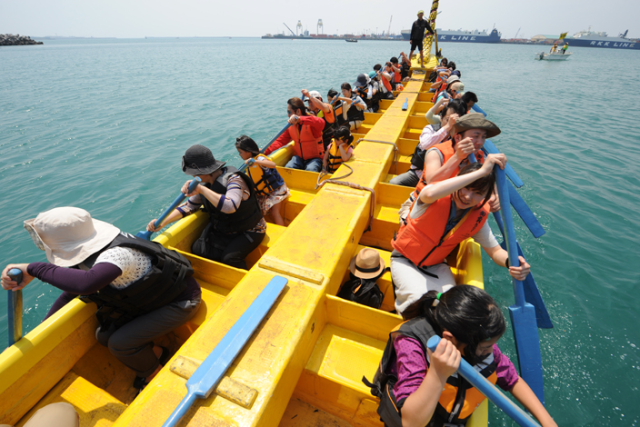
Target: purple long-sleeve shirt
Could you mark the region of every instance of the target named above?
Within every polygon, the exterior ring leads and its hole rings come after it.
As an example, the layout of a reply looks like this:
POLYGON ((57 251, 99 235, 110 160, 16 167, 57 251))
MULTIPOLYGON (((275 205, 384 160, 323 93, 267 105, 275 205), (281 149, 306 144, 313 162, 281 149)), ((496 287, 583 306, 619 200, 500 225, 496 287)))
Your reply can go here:
MULTIPOLYGON (((397 357, 396 366, 397 381, 394 390, 396 401, 400 402, 408 397, 418 389, 422 383, 426 375, 429 365, 424 349, 417 339, 401 335, 395 339, 394 344, 397 357)), ((498 379, 496 384, 506 391, 510 391, 519 379, 519 375, 511 360, 505 355, 501 351, 497 345, 494 345, 493 355, 498 365, 496 372, 498 379)))
MULTIPOLYGON (((46 317, 50 316, 78 295, 86 295, 94 293, 107 286, 122 274, 122 270, 114 264, 106 262, 96 264, 88 271, 72 268, 60 267, 53 264, 42 262, 29 263, 27 272, 31 275, 64 291, 64 292, 52 306, 46 317)), ((187 286, 183 292, 174 299, 174 301, 197 300, 201 298, 201 289, 199 283, 191 276, 187 281, 187 286)))

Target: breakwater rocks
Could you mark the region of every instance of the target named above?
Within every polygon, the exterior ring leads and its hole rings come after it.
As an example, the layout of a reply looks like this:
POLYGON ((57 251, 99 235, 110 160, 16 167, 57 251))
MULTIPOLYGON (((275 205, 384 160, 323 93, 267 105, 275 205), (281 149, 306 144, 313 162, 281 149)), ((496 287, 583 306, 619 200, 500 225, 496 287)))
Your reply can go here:
POLYGON ((44 43, 42 42, 36 41, 32 39, 28 36, 22 36, 18 34, 17 35, 7 34, 0 34, 0 46, 21 45, 40 45, 44 43))

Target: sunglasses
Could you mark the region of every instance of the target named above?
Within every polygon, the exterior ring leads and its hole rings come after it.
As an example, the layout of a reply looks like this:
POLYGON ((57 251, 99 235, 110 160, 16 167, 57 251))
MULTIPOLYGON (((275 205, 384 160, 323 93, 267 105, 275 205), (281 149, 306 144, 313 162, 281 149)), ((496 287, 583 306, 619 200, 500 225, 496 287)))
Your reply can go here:
POLYGON ((294 114, 294 112, 288 109, 287 110, 287 114, 290 116, 294 114))

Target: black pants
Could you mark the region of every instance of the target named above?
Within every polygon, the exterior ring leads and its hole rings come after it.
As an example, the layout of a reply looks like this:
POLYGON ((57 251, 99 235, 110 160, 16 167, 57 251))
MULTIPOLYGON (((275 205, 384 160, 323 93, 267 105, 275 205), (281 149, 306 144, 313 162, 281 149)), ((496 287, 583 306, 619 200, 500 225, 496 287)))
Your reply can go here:
POLYGON ((245 259, 247 255, 260 245, 265 236, 265 233, 246 232, 230 234, 221 234, 216 232, 209 223, 200 237, 196 240, 192 246, 192 252, 196 255, 226 264, 241 269, 248 269, 245 259))

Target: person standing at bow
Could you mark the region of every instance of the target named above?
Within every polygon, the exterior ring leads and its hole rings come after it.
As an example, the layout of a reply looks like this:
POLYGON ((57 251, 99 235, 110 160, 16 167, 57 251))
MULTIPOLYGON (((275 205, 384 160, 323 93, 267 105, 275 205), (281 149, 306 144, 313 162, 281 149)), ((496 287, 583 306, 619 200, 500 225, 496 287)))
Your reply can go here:
POLYGON ((426 30, 430 35, 433 34, 433 30, 427 20, 423 19, 424 11, 420 10, 417 15, 418 19, 414 22, 412 26, 410 38, 410 42, 411 48, 409 57, 412 61, 413 55, 414 50, 418 49, 420 56, 420 66, 424 68, 423 49, 423 44, 426 30))

